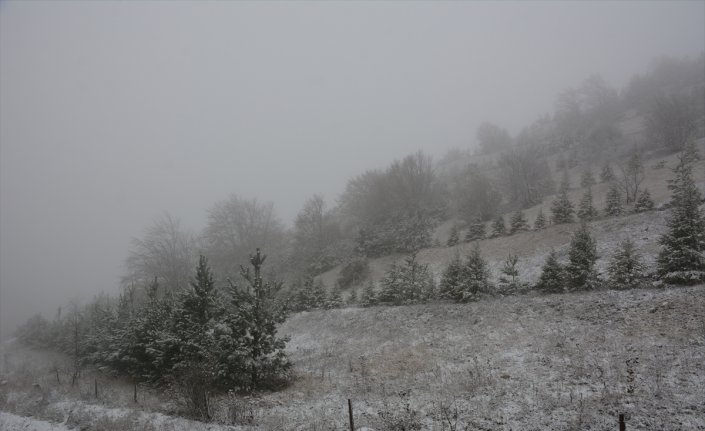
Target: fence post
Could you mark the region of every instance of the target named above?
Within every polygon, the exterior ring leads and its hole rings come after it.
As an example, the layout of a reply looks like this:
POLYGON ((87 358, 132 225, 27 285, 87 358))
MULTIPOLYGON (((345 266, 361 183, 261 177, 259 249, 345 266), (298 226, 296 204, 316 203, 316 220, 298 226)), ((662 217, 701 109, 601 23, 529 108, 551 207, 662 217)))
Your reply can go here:
POLYGON ((355 431, 354 427, 353 414, 353 410, 352 406, 351 399, 348 399, 349 420, 350 424, 350 431, 355 431))
POLYGON ((98 396, 98 389, 97 378, 94 378, 94 391, 95 397, 97 400, 98 396))
POLYGON ((619 430, 622 431, 626 431, 625 417, 624 414, 619 414, 619 430))

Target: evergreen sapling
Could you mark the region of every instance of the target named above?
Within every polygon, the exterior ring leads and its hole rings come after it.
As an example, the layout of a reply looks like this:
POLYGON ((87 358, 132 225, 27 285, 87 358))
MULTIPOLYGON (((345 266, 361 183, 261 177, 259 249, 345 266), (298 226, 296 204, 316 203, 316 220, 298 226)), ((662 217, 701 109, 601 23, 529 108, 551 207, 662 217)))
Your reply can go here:
POLYGON ((534 230, 541 230, 545 228, 546 226, 546 218, 543 212, 543 208, 540 208, 538 213, 534 222, 534 230))
POLYGON ((584 221, 588 221, 593 219, 597 217, 598 213, 593 204, 593 198, 591 188, 588 188, 584 194, 580 202, 577 214, 579 219, 584 221))
POLYGON ((595 265, 597 258, 596 242, 591 235, 584 221, 575 233, 571 241, 569 255, 569 262, 566 268, 568 280, 568 284, 571 290, 584 290, 593 289, 598 286, 598 280, 595 265))
POLYGON ((671 214, 668 224, 668 231, 659 239, 662 247, 657 259, 658 269, 658 275, 666 282, 676 284, 693 284, 705 281, 705 257, 703 253, 705 249, 705 218, 699 207, 701 200, 701 194, 694 182, 692 173, 694 161, 699 157, 693 144, 689 143, 684 151, 680 156, 678 165, 674 169, 674 178, 669 181, 669 188, 672 192, 671 205, 671 214))
POLYGON ((506 227, 504 219, 502 215, 498 215, 494 220, 492 224, 492 232, 491 237, 497 237, 506 235, 506 227))
POLYGON ((635 212, 643 212, 653 210, 654 206, 654 203, 649 193, 648 189, 643 189, 639 195, 636 201, 634 208, 635 212))
POLYGON ((608 284, 610 288, 619 290, 639 287, 645 280, 645 270, 641 257, 636 250, 633 243, 629 238, 620 243, 618 250, 616 250, 608 267, 608 284))
POLYGON ((621 193, 616 183, 613 182, 610 187, 606 196, 605 214, 611 216, 616 217, 622 214, 623 210, 621 193))
POLYGON ((518 209, 512 216, 510 220, 510 235, 520 231, 529 231, 529 226, 527 221, 522 210, 518 209))
POLYGON ((536 287, 539 290, 545 293, 560 293, 564 291, 566 279, 565 269, 558 261, 555 250, 551 250, 542 268, 542 272, 536 287))

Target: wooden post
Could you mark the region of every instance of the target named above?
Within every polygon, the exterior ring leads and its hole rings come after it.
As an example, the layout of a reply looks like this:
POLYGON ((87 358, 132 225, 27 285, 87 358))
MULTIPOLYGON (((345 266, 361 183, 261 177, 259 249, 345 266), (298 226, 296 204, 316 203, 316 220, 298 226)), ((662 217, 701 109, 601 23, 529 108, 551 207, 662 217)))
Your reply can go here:
POLYGON ((624 414, 619 414, 619 430, 622 431, 626 431, 625 417, 624 414))
POLYGON ((352 406, 351 399, 348 399, 349 420, 350 424, 350 431, 355 431, 353 417, 353 410, 352 406))
POLYGON ((97 378, 94 378, 94 391, 95 397, 97 400, 98 396, 98 389, 97 378))
POLYGON ((137 400, 137 382, 134 382, 134 403, 135 403, 139 402, 137 400))

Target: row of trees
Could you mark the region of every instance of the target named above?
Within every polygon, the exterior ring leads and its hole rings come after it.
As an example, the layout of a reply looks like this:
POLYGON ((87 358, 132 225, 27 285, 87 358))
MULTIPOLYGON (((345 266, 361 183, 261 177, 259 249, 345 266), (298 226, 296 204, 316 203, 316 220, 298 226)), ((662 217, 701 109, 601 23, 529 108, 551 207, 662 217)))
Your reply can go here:
MULTIPOLYGON (((660 240, 662 248, 658 256, 656 269, 652 274, 648 274, 632 242, 628 239, 621 243, 608 267, 608 286, 618 289, 637 286, 645 280, 648 275, 667 283, 678 284, 690 284, 705 281, 705 218, 699 207, 702 199, 693 179, 693 163, 700 157, 691 142, 679 157, 679 162, 674 169, 674 178, 669 181, 669 188, 672 192, 671 206, 672 213, 668 223, 668 230, 660 240)), ((580 230, 574 235, 569 252, 569 263, 564 266, 559 263, 555 251, 550 252, 544 265, 537 287, 545 292, 560 292, 567 288, 574 290, 589 289, 599 285, 600 281, 595 268, 597 257, 596 245, 584 222, 580 230)), ((638 198, 636 207, 653 204, 650 199, 638 198)))
POLYGON ((58 316, 50 323, 40 316, 33 318, 17 331, 19 339, 28 345, 59 350, 73 357, 75 362, 74 377, 84 365, 91 364, 108 373, 129 377, 134 381, 173 387, 179 390, 191 413, 203 418, 209 417, 208 401, 210 392, 231 390, 246 392, 279 387, 288 381, 291 364, 284 351, 286 340, 277 336, 277 327, 285 318, 284 307, 274 299, 282 284, 263 282, 261 271, 265 258, 258 250, 250 259, 252 270, 241 268, 241 274, 245 283, 241 286, 231 283, 225 288, 217 288, 206 257, 200 256, 194 281, 175 294, 161 294, 157 278, 149 288, 146 300, 137 302, 133 290, 127 289, 117 301, 102 297, 80 310, 77 306, 66 316, 58 316))
MULTIPOLYGON (((268 274, 289 279, 319 274, 339 264, 396 252, 410 253, 432 245, 432 229, 442 220, 452 217, 462 220, 468 228, 467 241, 486 236, 484 223, 493 221, 491 236, 525 229, 520 220, 507 226, 497 215, 511 211, 517 216, 521 210, 537 204, 557 191, 547 156, 560 151, 557 170, 575 167, 581 158, 586 163, 623 141, 616 123, 626 108, 636 108, 645 118, 650 142, 676 150, 689 138, 703 131, 702 96, 690 94, 693 88, 702 88, 703 56, 693 60, 660 59, 648 73, 635 77, 622 93, 610 87, 599 75, 591 76, 577 89, 567 90, 558 97, 554 115, 541 118, 513 138, 506 130, 490 123, 483 123, 477 130, 479 153, 486 154, 478 164, 467 164, 465 155, 457 152, 436 163, 420 152, 394 162, 385 169, 371 170, 350 180, 335 206, 326 207, 323 197, 315 195, 305 202, 290 229, 286 228, 276 214, 273 204, 232 196, 213 205, 208 211, 208 223, 201 232, 193 233, 181 228, 178 220, 166 214, 156 220, 140 238, 134 240, 127 259, 127 271, 122 284, 146 289, 156 275, 162 289, 174 292, 188 285, 188 272, 183 269, 195 266, 199 253, 210 256, 216 280, 222 282, 237 275, 239 268, 232 264, 247 258, 249 251, 258 246, 272 250, 268 274)), ((612 183, 604 214, 615 215, 623 211, 623 205, 636 204, 636 210, 649 209, 650 196, 638 187, 645 174, 637 153, 633 153, 616 172, 601 172, 612 183)), ((567 188, 561 183, 551 220, 558 223, 568 221, 575 215, 587 221, 598 216, 591 202, 591 171, 580 184, 588 189, 577 209, 567 200, 567 188)), ((540 228, 550 221, 538 216, 534 228, 540 228)))
POLYGON ((672 215, 669 221, 669 230, 661 239, 662 249, 658 256, 656 271, 649 272, 631 239, 624 240, 614 252, 608 265, 606 277, 601 277, 596 268, 598 257, 596 242, 584 220, 571 239, 567 263, 561 263, 554 249, 548 255, 539 278, 534 287, 521 282, 517 256, 510 253, 503 265, 497 287, 490 282, 490 273, 487 262, 482 258, 478 243, 464 260, 458 254, 444 269, 439 285, 435 286, 427 266, 418 263, 414 255, 409 256, 402 265, 394 264, 381 283, 381 292, 376 292, 370 283, 364 292, 361 305, 372 305, 380 303, 399 305, 422 302, 432 299, 449 299, 459 302, 472 301, 482 296, 499 293, 510 294, 533 288, 548 293, 597 289, 603 286, 615 289, 636 288, 649 279, 657 279, 668 283, 685 284, 705 281, 705 218, 699 208, 701 197, 692 177, 693 162, 699 158, 693 145, 689 145, 681 155, 669 186, 673 193, 671 203, 672 215))

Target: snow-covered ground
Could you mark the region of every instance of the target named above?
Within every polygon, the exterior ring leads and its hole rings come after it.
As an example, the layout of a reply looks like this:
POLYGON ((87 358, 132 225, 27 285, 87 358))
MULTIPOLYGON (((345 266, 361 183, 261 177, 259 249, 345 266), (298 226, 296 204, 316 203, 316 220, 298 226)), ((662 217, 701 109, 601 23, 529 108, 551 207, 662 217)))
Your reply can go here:
POLYGON ((24 417, 4 412, 0 412, 0 430, 12 431, 15 430, 38 431, 66 431, 71 430, 63 424, 59 424, 27 417, 24 417))
MULTIPOLYGON (((469 304, 432 304, 404 307, 381 307, 305 312, 294 315, 283 325, 282 332, 292 338, 287 348, 295 365, 295 380, 283 391, 251 397, 222 396, 213 400, 214 423, 206 424, 173 417, 174 404, 166 393, 142 390, 137 408, 132 403, 131 386, 106 379, 101 381, 103 393, 97 401, 91 396, 93 380, 87 373, 82 387, 71 389, 68 380, 58 384, 49 362, 27 361, 27 351, 8 351, 9 370, 0 379, 0 410, 49 422, 67 428, 90 430, 224 430, 228 429, 295 430, 347 429, 347 398, 352 399, 356 426, 379 430, 412 425, 431 430, 467 429, 509 430, 617 429, 618 414, 625 413, 628 429, 705 430, 705 286, 683 288, 645 289, 538 296, 531 295, 491 299, 469 304)), ((3 415, 7 429, 25 429, 21 417, 3 415)))

